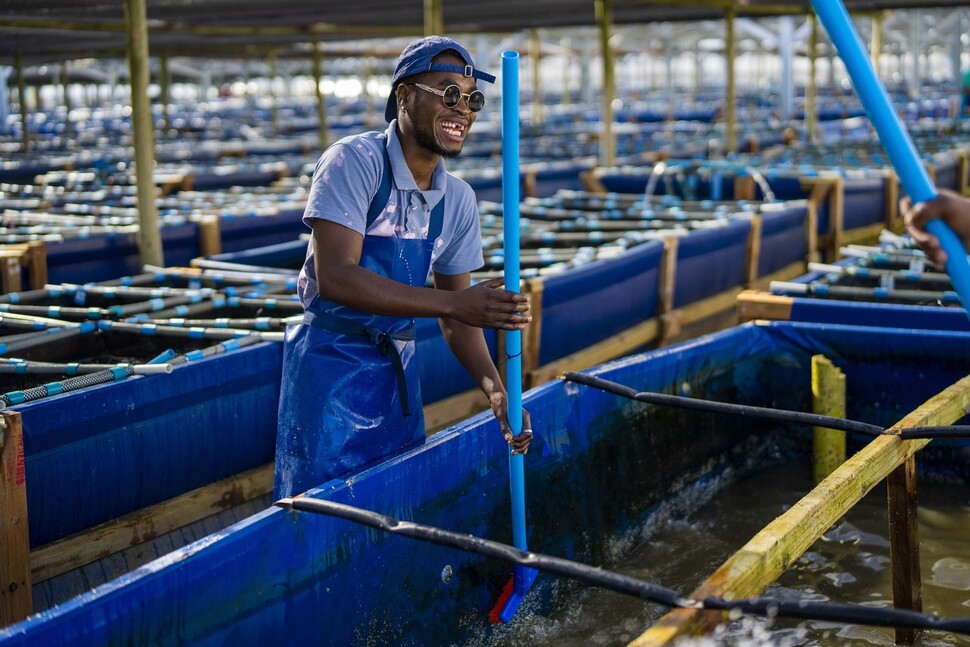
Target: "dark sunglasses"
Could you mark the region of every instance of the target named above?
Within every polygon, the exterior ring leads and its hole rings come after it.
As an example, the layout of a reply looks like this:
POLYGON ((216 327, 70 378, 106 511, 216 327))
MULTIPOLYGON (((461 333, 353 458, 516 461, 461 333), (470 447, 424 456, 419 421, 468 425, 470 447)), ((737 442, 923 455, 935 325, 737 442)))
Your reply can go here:
POLYGON ((444 105, 448 108, 456 108, 461 100, 464 96, 469 109, 473 112, 478 112, 484 108, 488 101, 480 90, 474 90, 470 93, 462 93, 458 85, 450 85, 443 90, 440 90, 421 83, 414 82, 410 82, 409 85, 413 85, 423 90, 437 95, 441 97, 444 105))

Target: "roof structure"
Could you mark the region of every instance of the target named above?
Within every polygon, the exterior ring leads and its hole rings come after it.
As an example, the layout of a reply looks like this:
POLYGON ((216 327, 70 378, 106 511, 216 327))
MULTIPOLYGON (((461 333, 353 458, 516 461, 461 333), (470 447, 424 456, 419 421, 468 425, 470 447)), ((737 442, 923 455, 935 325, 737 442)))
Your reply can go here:
MULTIPOLYGON (((228 57, 262 56, 272 49, 280 56, 307 56, 309 44, 317 40, 328 45, 395 36, 419 36, 424 30, 426 5, 439 1, 446 34, 513 33, 535 28, 579 27, 596 25, 595 0, 407 0, 355 0, 351 2, 312 2, 297 0, 146 0, 150 49, 153 55, 228 57)), ((124 55, 126 44, 125 0, 1 0, 0 5, 0 65, 19 55, 25 65, 81 58, 116 58, 124 55)), ((611 0, 613 25, 649 23, 720 20, 732 9, 739 18, 789 14, 807 14, 810 10, 809 0, 611 0)), ((911 8, 942 8, 970 6, 970 0, 844 0, 850 12, 871 12, 911 8)))

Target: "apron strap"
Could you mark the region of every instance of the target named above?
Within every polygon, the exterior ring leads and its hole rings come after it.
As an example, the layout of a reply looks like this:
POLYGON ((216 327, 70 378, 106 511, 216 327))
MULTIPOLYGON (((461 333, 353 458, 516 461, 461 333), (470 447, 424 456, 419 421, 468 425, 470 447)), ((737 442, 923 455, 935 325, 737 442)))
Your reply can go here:
POLYGON ((387 333, 375 327, 369 327, 342 317, 321 311, 307 310, 304 314, 303 323, 334 333, 367 338, 384 357, 390 356, 401 401, 402 415, 410 416, 409 396, 408 387, 400 352, 392 340, 411 341, 415 339, 415 327, 396 333, 387 333))
MULTIPOLYGON (((393 176, 389 155, 386 144, 386 138, 382 135, 382 144, 381 148, 383 161, 383 170, 380 185, 369 205, 366 219, 365 232, 367 231, 386 206, 390 196, 393 176)), ((434 241, 440 236, 442 228, 445 199, 443 195, 431 212, 427 240, 434 241)))

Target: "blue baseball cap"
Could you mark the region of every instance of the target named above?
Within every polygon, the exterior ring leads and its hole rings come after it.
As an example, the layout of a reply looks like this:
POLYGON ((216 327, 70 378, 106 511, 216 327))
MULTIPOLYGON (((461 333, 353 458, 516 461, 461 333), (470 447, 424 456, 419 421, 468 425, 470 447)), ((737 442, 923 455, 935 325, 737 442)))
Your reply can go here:
POLYGON ((385 118, 388 123, 397 117, 395 90, 402 79, 425 72, 441 71, 458 73, 491 83, 495 81, 496 77, 475 68, 473 59, 465 48, 451 38, 433 35, 413 41, 403 50, 398 59, 392 79, 392 86, 385 110, 385 118), (466 62, 465 66, 432 62, 433 58, 448 50, 454 50, 466 62))

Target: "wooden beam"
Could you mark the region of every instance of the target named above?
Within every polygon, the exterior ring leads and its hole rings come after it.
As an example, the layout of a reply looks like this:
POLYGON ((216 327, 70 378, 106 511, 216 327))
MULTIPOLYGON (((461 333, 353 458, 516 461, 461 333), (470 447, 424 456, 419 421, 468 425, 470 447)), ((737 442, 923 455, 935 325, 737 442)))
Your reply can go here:
MULTIPOLYGON (((758 595, 859 501, 893 471, 930 442, 926 439, 903 441, 898 436, 899 430, 910 427, 952 424, 970 412, 970 377, 965 377, 933 397, 890 428, 889 433, 873 440, 784 513, 769 524, 728 560, 691 594, 691 598, 700 600, 707 596, 740 599, 758 595)), ((705 633, 723 621, 719 612, 678 609, 664 616, 660 621, 630 644, 636 647, 657 647, 669 645, 682 635, 705 633)))
POLYGON ((424 9, 423 13, 424 27, 424 35, 427 36, 438 34, 439 35, 444 34, 444 24, 442 0, 424 0, 424 9))
POLYGON ((189 492, 164 502, 144 508, 57 541, 45 545, 33 551, 28 561, 34 582, 41 582, 119 552, 123 550, 272 492, 274 464, 267 464, 189 492))
MULTIPOLYGON (((339 25, 331 23, 315 23, 305 26, 293 27, 283 26, 206 25, 182 23, 168 23, 152 19, 146 26, 147 31, 153 33, 177 33, 198 35, 227 36, 289 36, 296 37, 320 34, 356 35, 365 36, 399 36, 416 35, 420 30, 416 27, 396 25, 379 26, 359 25, 339 25)), ((30 18, 0 19, 0 29, 5 28, 28 30, 34 29, 42 31, 49 30, 122 33, 128 31, 125 21, 103 21, 51 20, 30 18)))
POLYGON ((26 491, 26 476, 22 427, 20 414, 16 412, 3 412, 0 418, 0 628, 24 619, 32 613, 32 583, 29 565, 29 540, 26 491))
POLYGON ((736 303, 739 323, 744 323, 755 320, 762 319, 782 321, 790 321, 793 298, 788 296, 776 295, 758 290, 744 290, 737 296, 736 303))

